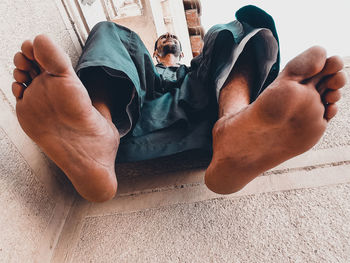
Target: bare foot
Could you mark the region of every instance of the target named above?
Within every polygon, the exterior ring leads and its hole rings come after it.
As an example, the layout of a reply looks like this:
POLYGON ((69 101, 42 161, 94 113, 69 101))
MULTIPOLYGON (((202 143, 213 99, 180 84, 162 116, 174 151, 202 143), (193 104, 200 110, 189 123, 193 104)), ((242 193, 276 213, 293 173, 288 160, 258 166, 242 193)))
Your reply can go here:
POLYGON ((22 42, 22 52, 17 53, 14 58, 15 69, 14 74, 13 93, 17 100, 16 109, 18 119, 21 126, 28 136, 35 141, 44 152, 63 170, 79 193, 88 200, 98 202, 110 199, 116 194, 117 184, 114 165, 119 142, 119 134, 112 122, 104 117, 94 108, 86 90, 76 75, 67 55, 47 37, 39 34, 35 39, 33 44, 29 41, 22 42))
POLYGON ((246 184, 265 171, 289 159, 306 151, 316 144, 325 131, 328 121, 336 115, 337 111, 336 102, 341 98, 339 89, 345 85, 346 79, 345 73, 340 71, 343 67, 343 61, 338 57, 326 58, 326 52, 321 47, 312 47, 289 62, 275 81, 259 96, 257 100, 236 114, 224 116, 218 120, 213 129, 213 157, 205 175, 205 182, 209 189, 217 193, 226 194, 235 192, 243 188, 246 184))

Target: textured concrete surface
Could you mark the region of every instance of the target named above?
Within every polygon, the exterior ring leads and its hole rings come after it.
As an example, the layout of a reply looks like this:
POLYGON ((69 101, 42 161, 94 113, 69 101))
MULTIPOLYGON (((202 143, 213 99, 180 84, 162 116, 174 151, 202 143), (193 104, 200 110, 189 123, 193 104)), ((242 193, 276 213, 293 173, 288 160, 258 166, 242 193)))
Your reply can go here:
POLYGON ((182 204, 130 213, 113 214, 104 216, 85 217, 82 231, 71 262, 101 262, 101 258, 106 262, 350 262, 350 206, 348 201, 350 197, 350 184, 336 186, 247 196, 233 199, 219 199, 189 204, 182 204))
POLYGON ((33 260, 38 245, 40 241, 52 215, 55 204, 53 198, 49 196, 43 185, 37 180, 32 171, 18 151, 2 129, 0 129, 0 143, 1 147, 0 168, 0 209, 2 212, 0 214, 1 235, 0 244, 0 259, 4 262, 15 262, 26 258, 33 260))

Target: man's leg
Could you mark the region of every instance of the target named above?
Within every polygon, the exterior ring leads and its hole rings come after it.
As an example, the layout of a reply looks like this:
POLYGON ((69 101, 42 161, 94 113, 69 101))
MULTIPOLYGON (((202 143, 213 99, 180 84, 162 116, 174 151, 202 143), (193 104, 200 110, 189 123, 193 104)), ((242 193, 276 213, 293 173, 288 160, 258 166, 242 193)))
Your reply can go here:
POLYGON ((255 65, 253 54, 248 52, 244 52, 238 59, 235 67, 234 67, 220 92, 219 99, 219 119, 225 116, 231 116, 237 113, 249 105, 250 101, 251 94, 250 90, 254 83, 255 76, 256 72, 254 71, 255 65))
POLYGON ((99 202, 109 200, 115 195, 117 188, 117 182, 115 172, 115 159, 119 143, 119 135, 118 131, 111 121, 111 115, 108 102, 103 102, 103 96, 97 95, 93 104, 84 86, 75 74, 68 56, 46 36, 41 35, 36 37, 33 44, 29 41, 25 41, 22 45, 22 52, 18 52, 14 58, 15 69, 14 74, 13 93, 16 98, 16 112, 20 125, 29 137, 33 139, 44 152, 62 169, 71 181, 78 192, 87 200, 99 202), (40 64, 40 75, 35 73, 36 64, 40 64))
POLYGON ((240 60, 236 71, 231 72, 231 79, 221 92, 219 102, 220 116, 213 129, 213 157, 205 175, 205 182, 209 189, 218 193, 227 194, 235 192, 241 189, 248 183, 260 174, 288 159, 305 152, 318 142, 325 130, 328 121, 336 115, 337 109, 336 103, 340 98, 340 88, 346 84, 346 76, 342 71, 343 63, 339 57, 326 58, 326 52, 321 47, 312 47, 289 62, 274 82, 251 104, 247 106, 247 88, 255 78, 250 73, 244 77, 249 60, 240 60), (244 65, 242 75, 240 71, 240 65, 244 65), (233 104, 238 102, 238 107, 233 104))

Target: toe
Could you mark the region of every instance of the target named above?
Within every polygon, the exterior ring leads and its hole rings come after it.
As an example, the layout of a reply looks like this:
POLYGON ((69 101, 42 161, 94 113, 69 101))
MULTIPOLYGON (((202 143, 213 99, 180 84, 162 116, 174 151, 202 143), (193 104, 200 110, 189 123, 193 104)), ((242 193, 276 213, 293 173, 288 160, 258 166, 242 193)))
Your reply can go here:
POLYGON ((29 75, 27 71, 22 71, 16 68, 15 68, 13 72, 13 76, 16 81, 20 83, 29 83, 31 81, 31 77, 29 75))
POLYGON ((322 102, 326 104, 326 103, 330 104, 331 103, 335 103, 341 99, 341 92, 338 90, 330 90, 326 92, 322 97, 322 102))
POLYGON ((33 47, 32 41, 28 40, 27 40, 23 42, 21 48, 23 55, 30 60, 32 60, 33 62, 34 58, 33 47))
POLYGON ((38 35, 34 40, 33 46, 34 52, 34 57, 41 67, 50 73, 58 76, 70 72, 74 72, 72 65, 68 56, 64 51, 51 40, 48 36, 44 35, 38 35))
POLYGON ((39 75, 42 70, 39 67, 35 61, 32 61, 25 56, 22 52, 17 52, 15 55, 13 60, 14 64, 19 70, 28 72, 29 76, 33 79, 38 75, 39 75))
POLYGON ((28 40, 27 40, 22 43, 21 49, 24 56, 31 61, 33 69, 30 73, 31 77, 33 78, 45 70, 35 61, 34 54, 33 44, 32 41, 28 40))
POLYGON ((12 87, 12 92, 16 99, 17 100, 21 99, 23 97, 24 89, 25 91, 25 86, 22 84, 17 82, 13 82, 12 87))
POLYGON ((304 81, 318 74, 323 69, 326 62, 326 50, 323 48, 318 46, 314 46, 305 51, 289 62, 287 64, 283 71, 286 76, 300 82, 304 81))
POLYGON ((318 84, 317 87, 317 89, 321 95, 328 90, 336 90, 341 88, 344 87, 347 81, 347 78, 345 72, 341 71, 326 77, 322 79, 321 80, 318 84))
POLYGON ((344 65, 344 63, 342 59, 338 56, 332 56, 326 60, 326 62, 321 72, 320 72, 310 80, 315 86, 318 85, 319 82, 323 80, 323 78, 327 77, 336 73, 343 69, 344 65))
POLYGON ((337 56, 332 56, 327 59, 324 67, 320 73, 322 75, 326 75, 333 74, 343 69, 344 65, 344 63, 341 57, 337 56))
POLYGON ((337 104, 328 104, 326 107, 324 117, 327 121, 331 120, 337 113, 338 112, 338 108, 337 104))
POLYGON ((33 69, 33 67, 31 61, 24 56, 23 53, 19 52, 17 52, 14 57, 13 61, 15 66, 20 70, 24 71, 28 71, 28 72, 33 69))

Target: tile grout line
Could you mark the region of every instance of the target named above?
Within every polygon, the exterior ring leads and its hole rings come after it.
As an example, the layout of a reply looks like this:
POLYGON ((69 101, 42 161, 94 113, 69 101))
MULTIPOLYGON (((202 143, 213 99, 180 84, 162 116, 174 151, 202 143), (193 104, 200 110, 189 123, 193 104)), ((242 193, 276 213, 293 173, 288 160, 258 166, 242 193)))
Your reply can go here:
POLYGON ((70 198, 66 196, 62 196, 60 201, 57 202, 49 222, 45 230, 45 233, 38 247, 38 253, 36 257, 35 262, 50 262, 53 256, 56 247, 61 236, 61 234, 66 223, 67 219, 73 208, 74 203, 74 199, 70 198))
POLYGON ((67 263, 71 262, 74 253, 74 249, 78 243, 81 231, 83 227, 84 223, 84 219, 89 210, 91 204, 78 196, 74 201, 62 228, 55 247, 54 248, 52 253, 51 262, 63 263, 67 263))
POLYGON ((64 2, 61 0, 55 0, 55 3, 58 10, 72 41, 76 51, 79 55, 82 51, 83 43, 82 44, 79 38, 79 35, 76 28, 75 29, 74 21, 71 17, 64 2))

